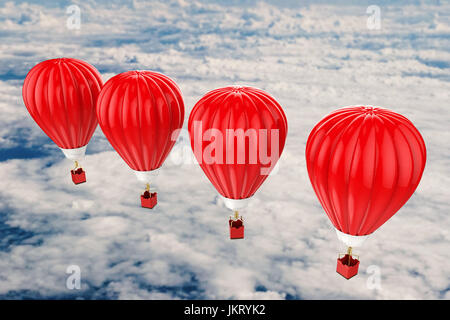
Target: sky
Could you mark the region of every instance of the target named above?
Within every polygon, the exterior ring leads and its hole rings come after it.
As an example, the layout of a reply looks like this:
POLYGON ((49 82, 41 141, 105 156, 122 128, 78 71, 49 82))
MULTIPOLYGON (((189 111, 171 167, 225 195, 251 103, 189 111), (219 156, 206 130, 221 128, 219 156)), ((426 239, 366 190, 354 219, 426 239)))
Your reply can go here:
POLYGON ((450 1, 319 1, 163 1, 74 1, 2 1, 0 8, 0 299, 450 299, 450 187, 449 105, 450 97, 450 1), (185 130, 188 115, 197 100, 212 89, 232 84, 258 87, 270 93, 283 107, 288 119, 289 132, 277 173, 268 178, 242 213, 246 222, 246 239, 231 241, 228 236, 227 220, 230 213, 198 165, 193 161, 186 130, 181 136, 154 183, 158 191, 158 206, 151 211, 140 207, 139 196, 144 187, 110 145, 98 127, 88 146, 86 159, 82 163, 87 173, 88 183, 74 186, 68 173, 73 165, 31 119, 22 101, 22 83, 29 69, 41 61, 57 57, 75 57, 86 61, 97 67, 105 81, 117 73, 144 69, 162 72, 176 81, 182 91, 186 108, 185 130), (409 202, 357 250, 361 260, 359 276, 347 281, 335 272, 337 254, 345 250, 312 190, 305 166, 305 147, 308 134, 317 122, 329 112, 347 105, 373 105, 390 109, 409 118, 423 135, 427 148, 427 163, 421 183, 409 202), (68 28, 66 7, 74 4, 80 8, 80 29, 68 28), (77 266, 81 272, 80 289, 67 286, 70 266, 77 266), (367 8, 375 3, 380 10, 380 29, 373 28, 367 8))

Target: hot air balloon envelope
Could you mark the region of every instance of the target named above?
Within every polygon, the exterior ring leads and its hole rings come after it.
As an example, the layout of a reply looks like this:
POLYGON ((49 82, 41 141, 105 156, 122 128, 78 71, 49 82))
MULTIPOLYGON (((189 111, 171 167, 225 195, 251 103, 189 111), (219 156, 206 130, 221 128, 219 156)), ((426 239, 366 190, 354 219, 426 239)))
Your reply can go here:
POLYGON ((43 61, 32 68, 25 79, 22 92, 25 105, 33 119, 38 125, 62 151, 67 158, 76 162, 76 169, 80 160, 84 158, 86 147, 92 136, 97 126, 97 119, 95 109, 95 104, 103 84, 100 74, 93 66, 81 60, 70 58, 61 58, 43 61))

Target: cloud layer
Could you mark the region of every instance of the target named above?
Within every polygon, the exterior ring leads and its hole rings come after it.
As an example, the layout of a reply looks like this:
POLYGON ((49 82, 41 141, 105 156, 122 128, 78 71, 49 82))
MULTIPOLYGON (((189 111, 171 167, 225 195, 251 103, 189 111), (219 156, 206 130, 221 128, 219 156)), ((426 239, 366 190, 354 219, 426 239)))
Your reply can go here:
POLYGON ((381 5, 381 30, 368 30, 366 6, 312 4, 298 6, 288 0, 278 7, 273 3, 247 1, 247 5, 184 1, 145 2, 141 1, 90 1, 66 2, 56 6, 48 2, 24 1, 3 3, 0 8, 0 96, 0 172, 0 298, 225 299, 387 299, 450 298, 450 224, 449 211, 450 159, 449 134, 450 68, 450 6, 446 4, 381 5), (117 73, 134 69, 148 69, 162 72, 176 80, 183 93, 188 114, 197 100, 210 89, 231 84, 251 85, 268 91, 281 103, 288 117, 289 134, 278 172, 267 180, 243 214, 246 220, 246 240, 229 241, 227 231, 228 212, 197 164, 179 164, 179 155, 191 155, 186 138, 179 141, 155 182, 160 202, 154 211, 139 208, 139 195, 143 188, 123 161, 112 149, 99 129, 92 138, 84 165, 89 183, 73 186, 68 173, 72 165, 32 121, 21 100, 21 86, 28 70, 39 61, 59 56, 72 56, 88 61, 99 69, 105 80, 117 73), (360 275, 348 282, 335 273, 335 263, 338 252, 343 250, 309 183, 304 158, 306 140, 310 130, 325 114, 339 107, 358 104, 378 105, 405 114, 423 134, 428 150, 428 161, 422 182, 411 200, 358 250, 361 257, 360 275), (68 30, 66 8, 72 2, 81 8, 81 30, 68 30), (81 290, 66 289, 66 268, 77 264, 81 269, 81 290), (368 266, 376 266, 381 273, 381 289, 369 289, 373 276, 368 266))

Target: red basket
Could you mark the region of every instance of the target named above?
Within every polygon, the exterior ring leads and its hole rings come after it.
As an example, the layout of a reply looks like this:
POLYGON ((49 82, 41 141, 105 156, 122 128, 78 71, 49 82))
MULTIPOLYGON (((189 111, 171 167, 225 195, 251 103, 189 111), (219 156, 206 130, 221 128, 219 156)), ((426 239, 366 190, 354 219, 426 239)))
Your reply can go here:
POLYGON ((86 182, 86 178, 85 171, 81 168, 79 168, 75 170, 71 170, 71 172, 72 180, 74 184, 78 184, 86 182))
POLYGON ((337 267, 336 271, 345 278, 349 279, 358 274, 359 263, 360 263, 358 259, 356 259, 351 256, 347 254, 340 254, 337 260, 337 267), (349 264, 349 260, 350 258, 350 262, 349 264))
POLYGON ((229 221, 230 235, 230 239, 243 239, 244 237, 244 228, 243 221, 242 219, 238 219, 236 220, 230 219, 229 221))
POLYGON ((141 195, 141 205, 143 208, 147 208, 151 209, 156 206, 157 202, 157 194, 156 192, 150 193, 149 191, 145 191, 144 194, 141 195))

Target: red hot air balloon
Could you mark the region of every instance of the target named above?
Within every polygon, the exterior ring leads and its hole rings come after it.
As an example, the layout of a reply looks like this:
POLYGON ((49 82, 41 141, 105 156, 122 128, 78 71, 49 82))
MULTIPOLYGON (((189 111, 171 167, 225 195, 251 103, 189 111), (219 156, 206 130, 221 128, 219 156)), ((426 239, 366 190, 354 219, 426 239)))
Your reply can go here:
POLYGON ((152 208, 157 204, 156 192, 150 192, 150 182, 164 162, 177 139, 184 120, 184 105, 181 93, 175 82, 165 75, 150 71, 129 71, 115 76, 105 83, 97 102, 97 114, 100 127, 113 147, 135 173, 139 181, 146 183, 146 190, 141 197, 141 205, 148 208, 152 208))
POLYGON ((419 132, 410 121, 400 114, 385 109, 370 107, 348 107, 334 111, 319 122, 310 133, 306 148, 306 159, 309 176, 316 195, 336 230, 338 238, 349 247, 347 254, 338 261, 337 271, 347 279, 356 274, 359 260, 352 257, 352 247, 361 246, 365 239, 396 213, 409 199, 419 184, 426 163, 426 151, 425 144, 419 132))
POLYGON ((208 178, 222 197, 227 207, 235 212, 234 218, 229 220, 231 238, 243 238, 243 221, 237 210, 244 208, 249 200, 263 183, 277 162, 283 150, 287 133, 287 119, 281 107, 274 98, 262 90, 250 87, 231 86, 211 91, 198 101, 191 112, 188 124, 192 148, 196 158, 202 169, 208 178))
POLYGON ((63 152, 68 159, 75 161, 75 170, 72 170, 72 180, 77 184, 85 181, 85 175, 83 169, 78 167, 78 161, 84 158, 86 147, 92 136, 97 126, 95 107, 96 100, 103 84, 100 74, 93 66, 81 60, 69 58, 59 58, 41 62, 31 69, 25 79, 23 86, 23 100, 31 116, 39 126, 55 143, 63 152))

